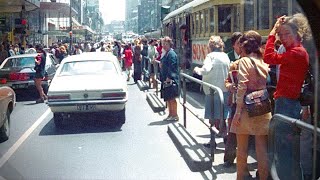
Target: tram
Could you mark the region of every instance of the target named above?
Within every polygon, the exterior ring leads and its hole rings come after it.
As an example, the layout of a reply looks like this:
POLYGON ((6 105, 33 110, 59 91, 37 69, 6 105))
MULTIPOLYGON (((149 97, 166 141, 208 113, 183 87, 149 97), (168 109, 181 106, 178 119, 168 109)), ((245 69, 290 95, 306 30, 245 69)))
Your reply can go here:
POLYGON ((258 32, 266 39, 277 18, 283 15, 292 15, 296 13, 303 12, 296 0, 194 0, 169 13, 162 21, 163 35, 171 37, 174 42, 174 48, 179 56, 181 69, 185 71, 187 74, 195 76, 192 72, 195 66, 201 66, 208 52, 207 44, 210 36, 214 35, 221 36, 225 43, 225 52, 229 52, 232 48, 230 40, 232 33, 237 32, 244 32, 250 30, 254 30, 258 32))

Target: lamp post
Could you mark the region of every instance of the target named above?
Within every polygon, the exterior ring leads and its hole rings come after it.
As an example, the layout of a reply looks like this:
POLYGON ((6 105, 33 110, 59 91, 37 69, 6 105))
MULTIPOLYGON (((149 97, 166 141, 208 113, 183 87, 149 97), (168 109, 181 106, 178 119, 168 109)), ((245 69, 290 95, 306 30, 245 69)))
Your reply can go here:
POLYGON ((72 5, 71 7, 72 0, 70 0, 70 21, 69 19, 70 23, 70 29, 69 33, 70 39, 69 54, 71 55, 72 53, 72 5))

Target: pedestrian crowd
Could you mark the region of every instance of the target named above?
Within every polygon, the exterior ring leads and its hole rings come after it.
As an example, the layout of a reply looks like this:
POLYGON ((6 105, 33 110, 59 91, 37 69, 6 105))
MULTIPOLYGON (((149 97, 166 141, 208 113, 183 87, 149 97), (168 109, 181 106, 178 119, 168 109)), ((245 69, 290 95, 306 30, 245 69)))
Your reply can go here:
MULTIPOLYGON (((208 42, 208 52, 202 66, 194 68, 193 72, 202 76, 202 80, 221 89, 224 101, 224 111, 221 111, 219 94, 204 85, 203 90, 205 94, 205 117, 210 123, 221 131, 225 144, 224 167, 228 168, 233 165, 236 158, 237 180, 245 179, 251 176, 249 172, 247 163, 248 155, 248 147, 253 143, 255 147, 257 158, 259 179, 264 180, 270 177, 268 157, 268 137, 270 121, 273 113, 285 115, 292 118, 299 119, 310 123, 313 114, 311 104, 302 106, 299 99, 306 75, 309 69, 309 54, 303 44, 311 35, 306 18, 301 14, 296 14, 292 16, 283 16, 278 18, 265 43, 262 37, 258 32, 251 30, 244 33, 236 32, 232 34, 231 41, 233 50, 227 53, 224 52, 225 44, 220 36, 211 36, 208 42), (251 107, 247 102, 250 94, 251 98, 267 96, 271 102, 271 108, 259 114, 253 114, 249 111, 251 107), (275 90, 266 89, 268 84, 275 85, 275 90), (272 72, 276 73, 274 78, 272 72), (221 123, 226 121, 227 125, 221 123)), ((138 80, 149 81, 152 88, 157 88, 159 79, 161 83, 161 96, 167 103, 169 114, 164 120, 179 121, 176 98, 179 94, 179 77, 178 58, 173 48, 173 40, 167 36, 160 39, 148 39, 144 37, 135 39, 133 43, 124 43, 117 41, 110 43, 100 42, 100 51, 110 52, 116 56, 127 75, 128 82, 131 76, 136 84, 138 80)), ((276 137, 278 142, 284 144, 276 162, 276 170, 281 171, 279 179, 287 179, 287 175, 291 173, 290 165, 294 161, 288 158, 290 150, 294 147, 289 138, 279 142, 282 137, 290 138, 290 125, 281 125, 277 130, 280 134, 276 137)), ((92 43, 75 44, 71 51, 67 44, 58 43, 53 45, 47 50, 54 55, 59 63, 68 56, 89 52, 95 52, 97 47, 92 43)), ((25 49, 19 45, 13 45, 1 44, 0 49, 0 63, 9 56, 26 53, 40 53, 45 54, 44 48, 29 46, 25 49)), ((310 153, 312 155, 311 144, 301 143, 301 162, 304 179, 310 179, 312 170, 310 153)), ((40 83, 43 76, 43 63, 37 61, 38 72, 36 77, 40 83)), ((39 86, 40 97, 47 98, 39 86)), ((306 139, 312 139, 311 134, 306 139)), ((40 58, 46 58, 42 54, 40 58)))

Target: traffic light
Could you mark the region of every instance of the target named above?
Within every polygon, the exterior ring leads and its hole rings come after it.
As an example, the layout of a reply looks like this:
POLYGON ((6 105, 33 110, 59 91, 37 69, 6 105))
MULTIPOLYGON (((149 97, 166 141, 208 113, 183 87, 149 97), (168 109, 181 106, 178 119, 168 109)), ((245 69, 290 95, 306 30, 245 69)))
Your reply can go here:
POLYGON ((15 28, 14 30, 14 34, 21 34, 25 35, 26 33, 26 29, 23 27, 18 27, 20 28, 15 28))
POLYGON ((8 41, 11 42, 12 42, 13 37, 13 33, 12 32, 8 32, 8 41))

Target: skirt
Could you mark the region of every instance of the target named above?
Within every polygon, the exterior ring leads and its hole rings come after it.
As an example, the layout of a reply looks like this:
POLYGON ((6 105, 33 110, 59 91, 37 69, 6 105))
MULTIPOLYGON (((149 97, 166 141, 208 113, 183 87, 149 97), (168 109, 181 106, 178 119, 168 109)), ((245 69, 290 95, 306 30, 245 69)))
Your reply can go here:
POLYGON ((230 130, 230 132, 237 134, 260 135, 268 135, 269 131, 269 123, 272 117, 271 112, 260 116, 250 117, 248 115, 247 111, 244 109, 242 109, 241 114, 240 121, 240 125, 238 126, 236 126, 232 123, 230 130))

